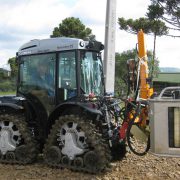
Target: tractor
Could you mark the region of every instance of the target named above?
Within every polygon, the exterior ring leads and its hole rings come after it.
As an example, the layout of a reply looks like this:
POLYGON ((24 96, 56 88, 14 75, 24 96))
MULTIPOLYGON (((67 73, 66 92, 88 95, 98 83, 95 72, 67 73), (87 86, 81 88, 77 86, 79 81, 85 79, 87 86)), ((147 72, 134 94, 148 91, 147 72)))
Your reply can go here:
POLYGON ((41 153, 45 162, 52 167, 66 168, 74 170, 95 173, 103 171, 108 167, 112 159, 120 159, 125 156, 126 150, 125 140, 119 142, 120 114, 120 101, 105 92, 103 69, 101 51, 105 48, 99 41, 87 41, 73 38, 61 37, 41 40, 35 39, 21 46, 16 55, 16 59, 18 66, 18 70, 17 89, 16 96, 8 96, 0 97, 0 162, 14 164, 26 164, 34 162, 41 153))

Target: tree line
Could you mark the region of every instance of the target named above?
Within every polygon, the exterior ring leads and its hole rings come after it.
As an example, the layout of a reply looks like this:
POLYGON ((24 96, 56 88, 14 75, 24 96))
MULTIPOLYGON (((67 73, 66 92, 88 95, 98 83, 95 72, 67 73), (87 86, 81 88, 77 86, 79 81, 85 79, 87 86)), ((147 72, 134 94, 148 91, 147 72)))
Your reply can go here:
POLYGON ((11 92, 16 91, 16 85, 17 75, 18 69, 17 64, 15 60, 15 57, 10 58, 8 61, 9 66, 10 64, 11 73, 9 74, 6 72, 1 70, 0 73, 0 92, 11 92))
MULTIPOLYGON (((119 17, 118 20, 119 29, 136 35, 141 28, 145 33, 153 36, 154 46, 153 51, 148 51, 149 63, 151 74, 156 74, 159 70, 158 59, 156 55, 156 37, 159 36, 159 37, 164 36, 180 37, 180 35, 175 35, 171 34, 172 30, 175 31, 180 32, 180 0, 150 0, 151 4, 148 7, 147 12, 145 16, 138 19, 126 19, 123 17, 119 17)), ((54 28, 50 36, 51 38, 58 37, 66 37, 79 38, 85 40, 96 40, 96 36, 92 32, 90 28, 85 26, 79 18, 72 17, 68 17, 63 20, 58 26, 54 28)), ((119 91, 126 91, 126 83, 127 75, 126 62, 128 59, 132 59, 136 58, 136 50, 132 49, 121 53, 116 53, 115 64, 116 65, 115 70, 115 88, 116 92, 119 91)), ((10 82, 11 80, 14 84, 14 80, 17 75, 17 65, 14 57, 7 60, 11 68, 11 73, 10 82)), ((2 80, 2 76, 0 73, 0 77, 2 80)))

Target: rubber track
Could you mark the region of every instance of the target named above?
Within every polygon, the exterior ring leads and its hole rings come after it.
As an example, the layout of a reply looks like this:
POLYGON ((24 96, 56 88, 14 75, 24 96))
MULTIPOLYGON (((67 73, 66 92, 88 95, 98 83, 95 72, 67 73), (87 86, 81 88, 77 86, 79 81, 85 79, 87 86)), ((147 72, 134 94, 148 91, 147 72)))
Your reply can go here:
MULTIPOLYGON (((44 148, 45 161, 48 165, 52 167, 65 168, 78 171, 92 173, 96 173, 100 172, 104 170, 108 167, 111 160, 111 153, 108 144, 102 138, 101 134, 97 133, 94 124, 90 123, 90 120, 89 120, 84 117, 85 118, 80 118, 79 116, 71 115, 67 115, 60 117, 55 123, 52 128, 44 148), (63 124, 68 122, 74 122, 78 124, 82 129, 85 133, 86 138, 87 136, 86 143, 91 147, 93 147, 94 151, 98 157, 99 161, 96 162, 93 167, 89 168, 87 168, 84 164, 84 167, 78 167, 71 165, 65 165, 60 163, 58 164, 54 164, 50 162, 47 162, 46 157, 46 153, 50 147, 55 145, 58 146, 57 138, 57 134, 61 128, 63 124)), ((83 158, 83 155, 80 156, 83 158)))
POLYGON ((0 163, 15 164, 28 164, 33 162, 36 158, 38 153, 37 148, 37 147, 36 143, 31 134, 30 130, 29 130, 23 114, 1 114, 0 117, 0 121, 6 121, 13 122, 13 123, 18 129, 24 140, 24 143, 21 145, 26 145, 27 152, 26 153, 26 159, 22 160, 17 160, 17 158, 16 158, 13 160, 7 160, 4 156, 0 158, 0 163))

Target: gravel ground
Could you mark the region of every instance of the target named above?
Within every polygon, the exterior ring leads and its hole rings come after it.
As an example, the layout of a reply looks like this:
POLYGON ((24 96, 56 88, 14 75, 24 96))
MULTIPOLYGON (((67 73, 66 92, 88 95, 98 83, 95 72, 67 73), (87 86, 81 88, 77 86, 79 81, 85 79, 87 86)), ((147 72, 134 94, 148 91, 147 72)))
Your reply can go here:
POLYGON ((164 179, 180 180, 180 158, 169 158, 159 157, 148 154, 143 157, 139 157, 131 153, 127 153, 126 157, 121 161, 111 163, 111 168, 105 172, 100 174, 95 175, 77 172, 73 172, 69 170, 65 169, 54 169, 46 166, 39 162, 31 165, 22 166, 18 165, 10 165, 0 164, 0 180, 27 180, 31 179, 40 180, 60 180, 64 179, 69 180, 109 180, 116 180, 123 179, 127 180, 129 179, 131 180, 138 179, 136 180, 147 179, 159 180, 164 179))

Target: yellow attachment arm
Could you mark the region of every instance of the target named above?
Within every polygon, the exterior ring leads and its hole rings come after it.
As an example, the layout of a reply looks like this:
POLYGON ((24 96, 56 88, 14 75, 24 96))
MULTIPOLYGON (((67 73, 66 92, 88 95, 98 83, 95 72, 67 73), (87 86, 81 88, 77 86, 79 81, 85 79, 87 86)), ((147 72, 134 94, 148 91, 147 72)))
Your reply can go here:
POLYGON ((145 46, 145 42, 144 33, 141 29, 138 33, 138 52, 140 67, 140 98, 146 99, 150 98, 150 97, 153 93, 152 87, 151 89, 150 86, 147 81, 149 71, 148 67, 147 58, 147 54, 145 46))

